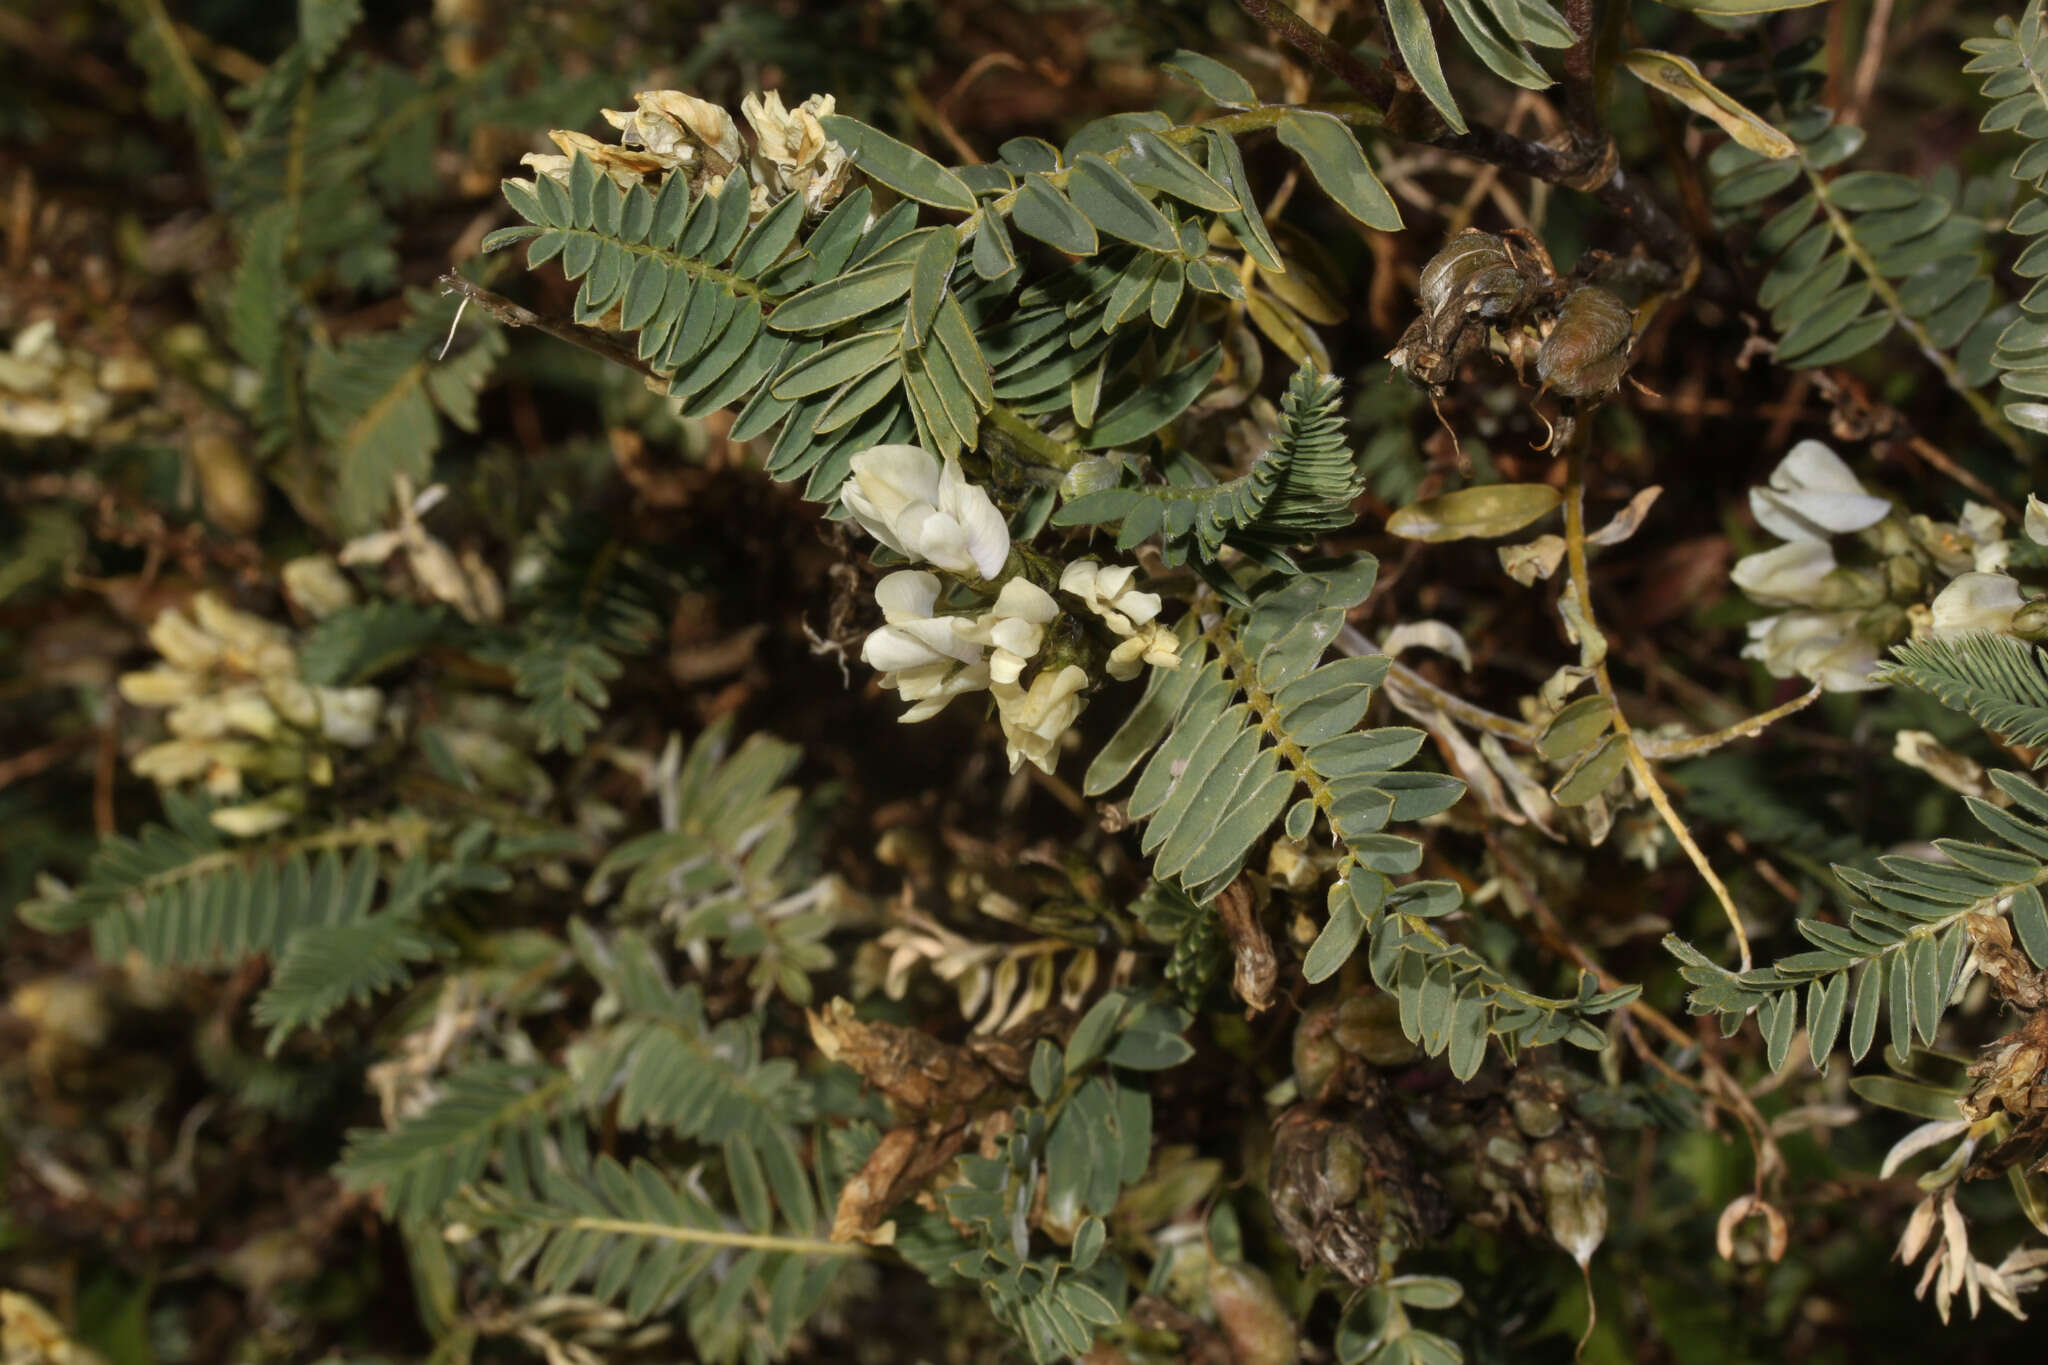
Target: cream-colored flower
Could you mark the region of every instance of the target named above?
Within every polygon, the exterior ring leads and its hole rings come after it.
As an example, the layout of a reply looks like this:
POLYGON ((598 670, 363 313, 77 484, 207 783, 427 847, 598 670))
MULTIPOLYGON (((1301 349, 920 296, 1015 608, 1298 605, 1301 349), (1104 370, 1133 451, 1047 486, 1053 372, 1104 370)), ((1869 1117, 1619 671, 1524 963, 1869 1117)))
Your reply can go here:
POLYGON ((2040 545, 2048 545, 2048 503, 2030 492, 2024 515, 2023 530, 2027 540, 2040 545))
POLYGON ((193 672, 205 672, 220 663, 222 656, 221 642, 195 624, 176 607, 161 610, 148 631, 149 642, 172 668, 193 672))
POLYGON ((375 741, 378 723, 383 711, 383 695, 378 688, 363 686, 339 688, 321 686, 313 688, 319 703, 319 728, 323 737, 334 743, 353 748, 367 747, 375 741))
POLYGON ((277 624, 233 607, 212 591, 197 594, 190 604, 200 628, 222 644, 222 664, 234 671, 256 677, 296 674, 297 660, 291 641, 291 633, 277 624))
POLYGON ((1169 668, 1178 668, 1180 643, 1171 629, 1157 622, 1151 622, 1118 644, 1110 653, 1105 670, 1116 680, 1127 681, 1137 676, 1145 666, 1169 668))
POLYGON ((275 801, 264 801, 216 810, 209 814, 209 822, 224 832, 239 837, 255 837, 272 832, 291 822, 294 813, 282 803, 275 801))
POLYGON ((877 445, 851 458, 852 473, 840 489, 840 498, 865 531, 892 550, 952 572, 992 578, 999 574, 1009 555, 1010 541, 1007 525, 986 492, 965 479, 956 458, 940 459, 915 445, 877 445))
POLYGON ((158 668, 121 674, 116 686, 122 698, 133 705, 152 708, 175 705, 205 695, 207 680, 203 674, 176 668, 158 668))
POLYGON ((1731 580, 1753 600, 1763 605, 1799 605, 1815 601, 1825 578, 1837 568, 1834 553, 1825 540, 1790 540, 1771 549, 1746 556, 1734 565, 1731 580))
POLYGON ((1821 441, 1805 439, 1792 448, 1773 471, 1767 488, 1751 489, 1751 509, 1759 525, 1786 540, 1825 540, 1830 535, 1864 529, 1883 519, 1891 510, 1888 500, 1867 493, 1844 462, 1821 441))
POLYGON ((623 188, 627 188, 667 169, 667 164, 659 157, 614 144, 606 143, 574 130, 550 130, 549 137, 559 149, 559 153, 529 153, 522 157, 522 164, 566 186, 574 157, 579 153, 623 188))
POLYGON ((1071 664, 1057 671, 1042 669, 1027 690, 1015 683, 991 683, 1006 744, 1010 771, 1015 773, 1026 759, 1049 774, 1055 768, 1057 743, 1079 714, 1084 703, 1081 694, 1089 679, 1081 668, 1071 664))
POLYGON ((779 91, 749 95, 742 101, 742 113, 756 135, 754 166, 756 183, 766 185, 777 198, 792 193, 803 195, 807 213, 821 213, 844 192, 851 180, 851 161, 844 148, 827 137, 819 120, 834 113, 835 103, 832 95, 811 95, 794 111, 784 108, 779 91))
POLYGON ((629 112, 603 110, 605 118, 621 131, 623 143, 639 147, 669 167, 701 165, 709 174, 722 176, 742 161, 743 149, 737 126, 726 109, 679 90, 642 91, 635 94, 636 108, 629 112))
POLYGON ((1750 642, 1742 652, 1744 657, 1759 659, 1775 677, 1805 676, 1821 684, 1827 691, 1866 691, 1883 686, 1872 677, 1879 663, 1879 645, 1857 632, 1864 612, 1854 609, 1835 611, 1791 611, 1749 623, 1750 642))
POLYGON ((2016 580, 2003 574, 1970 572, 1957 577, 1935 597, 1931 605, 1931 633, 1938 637, 1977 631, 2004 632, 2011 626, 2014 614, 2026 603, 2016 580))
POLYGON ((988 686, 989 674, 981 643, 971 638, 966 617, 933 615, 941 584, 935 575, 921 571, 897 571, 878 582, 875 596, 884 613, 885 625, 870 633, 863 645, 862 658, 883 674, 881 683, 914 704, 901 720, 913 724, 937 714, 956 696, 988 686))
POLYGON ((1035 655, 1042 644, 1045 627, 1058 616, 1058 607, 1052 596, 1019 575, 1004 584, 992 609, 979 617, 962 635, 992 648, 988 671, 992 680, 1007 684, 1016 683, 1027 661, 1035 655))
POLYGON ((1060 590, 1078 598, 1119 636, 1130 636, 1157 617, 1163 603, 1157 594, 1135 590, 1136 568, 1132 566, 1104 566, 1093 560, 1084 559, 1068 564, 1063 571, 1059 584, 1060 590))
POLYGON ((319 554, 300 557, 287 562, 282 569, 283 586, 291 600, 316 621, 355 605, 358 599, 354 586, 329 555, 319 554))

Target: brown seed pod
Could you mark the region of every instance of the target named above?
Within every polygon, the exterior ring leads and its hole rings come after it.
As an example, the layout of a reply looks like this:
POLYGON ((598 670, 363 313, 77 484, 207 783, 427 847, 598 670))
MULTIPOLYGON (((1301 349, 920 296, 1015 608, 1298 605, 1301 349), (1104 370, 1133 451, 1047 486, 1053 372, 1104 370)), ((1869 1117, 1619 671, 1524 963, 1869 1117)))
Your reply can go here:
POLYGON ((1621 298, 1596 286, 1582 286, 1567 296, 1537 355, 1537 372, 1543 386, 1569 398, 1601 397, 1615 390, 1629 367, 1633 341, 1633 315, 1621 298))
POLYGON ((1522 307, 1530 288, 1500 237, 1469 227, 1452 238, 1425 266, 1421 274, 1419 294, 1425 321, 1440 335, 1470 314, 1494 320, 1511 316, 1522 307))

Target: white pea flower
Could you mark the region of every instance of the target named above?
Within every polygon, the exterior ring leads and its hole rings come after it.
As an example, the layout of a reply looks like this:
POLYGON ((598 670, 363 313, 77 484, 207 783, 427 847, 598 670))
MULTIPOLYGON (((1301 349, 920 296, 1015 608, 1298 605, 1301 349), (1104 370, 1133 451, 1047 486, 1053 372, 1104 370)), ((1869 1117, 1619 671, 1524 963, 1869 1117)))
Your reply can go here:
POLYGON ((1069 564, 1063 571, 1059 586, 1061 590, 1081 599, 1088 608, 1104 620, 1115 634, 1128 637, 1157 617, 1161 607, 1161 598, 1156 594, 1137 591, 1133 586, 1137 571, 1133 566, 1106 567, 1092 560, 1083 559, 1069 564))
POLYGON ((1016 772, 1027 759, 1046 773, 1054 770, 1058 742, 1084 706, 1081 691, 1087 684, 1087 675, 1080 667, 1070 664, 1056 672, 1043 668, 1027 690, 1016 683, 992 683, 1011 772, 1016 772))
POLYGON ((943 460, 914 445, 880 445, 852 457, 852 474, 841 487, 840 498, 865 530, 888 548, 950 572, 995 578, 1009 557, 1010 539, 1006 523, 986 492, 966 479, 956 458, 943 460))
POLYGON ((1005 583, 992 609, 982 615, 962 634, 992 648, 988 674, 995 683, 1015 684, 1026 662, 1036 654, 1042 643, 1045 628, 1058 614, 1058 607, 1051 595, 1019 575, 1005 583))
POLYGON ((983 661, 982 644, 969 637, 969 623, 962 617, 932 615, 941 584, 935 575, 920 571, 900 571, 886 576, 876 587, 876 598, 884 613, 885 625, 870 634, 862 647, 862 659, 883 674, 881 682, 915 705, 901 718, 904 723, 918 722, 938 713, 953 697, 989 686, 989 666, 983 661))
POLYGON ((1977 631, 2003 632, 2010 628, 2015 613, 2026 604, 2016 580, 2003 574, 1970 572, 1957 577, 1935 597, 1931 605, 1932 624, 1931 633, 1938 637, 1977 631))
POLYGON ((1764 605, 1809 605, 1817 596, 1826 577, 1836 569, 1835 555, 1825 540, 1792 540, 1768 550, 1746 556, 1734 565, 1731 580, 1753 600, 1764 605))
POLYGON ((1882 520, 1892 510, 1888 500, 1867 493, 1844 462, 1825 443, 1807 439, 1794 446, 1773 470, 1767 488, 1752 488, 1750 495, 1752 512, 1759 525, 1786 540, 1825 540, 1829 535, 1862 530, 1882 520))
POLYGON ((1879 645, 1856 631, 1863 612, 1854 609, 1837 611, 1791 611, 1749 623, 1750 643, 1742 650, 1743 656, 1760 660, 1775 677, 1805 676, 1818 682, 1828 691, 1872 691, 1883 685, 1872 676, 1879 664, 1879 645))
POLYGON ((2023 528, 2027 540, 2039 545, 2048 545, 2048 502, 2043 502, 2037 495, 2030 493, 2024 515, 2023 528))
POLYGON ((1139 675, 1145 665, 1178 669, 1180 642, 1171 629, 1157 622, 1151 622, 1115 646, 1108 658, 1105 669, 1113 679, 1127 682, 1139 675))

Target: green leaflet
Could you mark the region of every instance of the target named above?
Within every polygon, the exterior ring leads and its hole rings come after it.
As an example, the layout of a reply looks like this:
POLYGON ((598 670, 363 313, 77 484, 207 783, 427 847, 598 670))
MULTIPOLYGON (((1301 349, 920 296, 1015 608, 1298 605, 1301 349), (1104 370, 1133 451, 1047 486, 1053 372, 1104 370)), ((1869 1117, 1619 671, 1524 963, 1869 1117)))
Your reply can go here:
POLYGON ((1386 11, 1388 22, 1402 56, 1417 83, 1454 132, 1464 134, 1467 128, 1443 74, 1427 12, 1422 0, 1388 0, 1386 11))
POLYGON ((900 194, 940 208, 962 213, 973 213, 977 205, 973 194, 958 176, 924 154, 866 124, 846 116, 834 114, 819 120, 829 136, 846 147, 860 171, 900 194))
POLYGON ((1205 561, 1213 561, 1226 543, 1272 551, 1285 565, 1284 549, 1351 523, 1350 504, 1364 488, 1354 455, 1344 441, 1337 382, 1305 365, 1296 373, 1282 402, 1282 435, 1246 475, 1226 483, 1111 488, 1070 499, 1053 517, 1054 525, 1123 524, 1122 545, 1161 533, 1164 557, 1169 564, 1185 563, 1191 549, 1205 561))
POLYGON ((1371 227, 1384 231, 1397 231, 1403 226, 1399 210, 1373 171, 1359 143, 1348 127, 1331 115, 1295 109, 1284 115, 1277 129, 1279 141, 1299 155, 1320 187, 1351 215, 1371 227))
POLYGON ((1096 230, 1153 251, 1172 252, 1179 249, 1179 239, 1172 225, 1124 174, 1098 154, 1083 153, 1070 171, 1065 190, 1075 209, 1089 221, 1096 230))

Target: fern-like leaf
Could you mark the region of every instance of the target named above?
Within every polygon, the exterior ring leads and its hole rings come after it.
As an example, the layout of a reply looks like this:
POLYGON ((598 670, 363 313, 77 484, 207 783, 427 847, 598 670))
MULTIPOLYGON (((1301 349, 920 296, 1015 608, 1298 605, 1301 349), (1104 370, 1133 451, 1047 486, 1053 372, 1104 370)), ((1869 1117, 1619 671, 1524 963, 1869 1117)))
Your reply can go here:
POLYGON ((1213 562, 1227 545, 1261 554, 1263 561, 1292 572, 1285 549, 1351 523, 1351 503, 1363 490, 1364 480, 1344 435, 1337 381, 1305 362, 1293 377, 1283 402, 1280 435, 1246 474, 1222 484, 1194 482, 1207 476, 1191 460, 1179 466, 1188 485, 1122 487, 1085 494, 1066 503, 1052 518, 1055 525, 1121 524, 1117 548, 1128 549, 1156 534, 1161 536, 1163 559, 1170 565, 1183 564, 1192 550, 1205 562, 1213 562))
POLYGON ((545 565, 533 589, 511 664, 516 691, 529 702, 527 714, 538 733, 542 748, 580 751, 610 700, 607 685, 624 670, 619 658, 644 652, 658 638, 662 619, 655 605, 665 588, 664 575, 641 554, 613 536, 600 516, 550 517, 537 534, 545 565))
POLYGON ((1946 707, 1966 713, 1983 728, 2017 746, 2044 749, 2032 766, 2048 763, 2048 657, 2036 646, 2004 634, 1975 632, 1955 637, 1936 637, 1906 642, 1893 649, 1894 662, 1879 675, 1883 681, 1911 686, 1932 695, 1946 707))
POLYGON ((464 1185, 482 1174, 493 1157, 519 1134, 545 1126, 565 1100, 571 1085, 566 1074, 550 1068, 506 1062, 483 1062, 448 1075, 431 1106, 388 1130, 354 1130, 336 1172, 347 1188, 359 1191, 382 1187, 387 1212, 402 1222, 433 1214, 464 1185))
POLYGON ((501 332, 487 331, 444 362, 435 358, 454 313, 453 302, 420 299, 422 307, 408 323, 392 331, 350 338, 335 347, 317 346, 309 359, 308 378, 313 426, 326 444, 326 454, 336 478, 336 513, 345 532, 362 533, 380 526, 390 515, 395 477, 403 472, 418 486, 430 480, 433 454, 440 444, 442 418, 466 430, 476 427, 476 397, 506 345, 501 332))
POLYGON ((1877 874, 1837 865, 1834 874, 1848 893, 1840 922, 1801 918, 1795 925, 1811 947, 1769 965, 1735 973, 1673 935, 1664 944, 1681 962, 1681 975, 1694 986, 1688 1005, 1694 1014, 1719 1014, 1724 1031, 1732 1034, 1752 1011, 1758 1015, 1773 1070, 1789 1062, 1804 1003, 1810 1058, 1823 1066, 1846 1026, 1851 1059, 1861 1060, 1875 1041, 1881 1019, 1887 1019, 1893 1055, 1909 1057, 1916 1037, 1931 1045, 1973 943, 1965 921, 1971 916, 2008 914, 2020 944, 2037 965, 2048 967, 2048 911, 2039 888, 2048 881, 2048 794, 2020 774, 2000 771, 1991 780, 2011 801, 2010 809, 1967 797, 1972 814, 2007 847, 1937 839, 1942 862, 1902 856, 1880 857, 1877 874))
POLYGON ((1255 595, 1248 615, 1230 619, 1215 653, 1199 641, 1185 641, 1179 669, 1155 676, 1130 716, 1089 767, 1084 783, 1091 796, 1111 790, 1144 762, 1127 805, 1132 819, 1146 822, 1141 844, 1158 879, 1176 881, 1199 902, 1212 901, 1239 875, 1253 846, 1277 824, 1292 838, 1308 838, 1319 822, 1345 854, 1329 898, 1327 923, 1303 963, 1311 982, 1331 977, 1370 934, 1373 978, 1401 997, 1403 1027, 1433 1056, 1447 1051, 1456 1074, 1475 1074, 1490 1034, 1533 1045, 1560 1040, 1599 1048, 1605 1034, 1583 1016, 1618 1008, 1636 992, 1584 990, 1577 999, 1546 998, 1515 988, 1472 950, 1451 941, 1432 924, 1463 900, 1449 881, 1392 882, 1419 869, 1423 851, 1416 840, 1386 832, 1387 825, 1440 813, 1462 797, 1465 785, 1449 775, 1398 770, 1419 750, 1424 734, 1411 728, 1356 729, 1390 663, 1384 655, 1352 657, 1317 666, 1352 606, 1369 594, 1377 566, 1363 556, 1348 567, 1301 575, 1255 595))
POLYGON ((790 1059, 762 1059, 760 1019, 753 1017, 710 1024, 697 986, 672 987, 661 967, 657 949, 638 933, 623 930, 609 943, 575 920, 570 933, 580 960, 610 992, 609 1019, 572 1050, 576 1103, 595 1113, 617 1100, 617 1120, 624 1125, 658 1127, 686 1138, 723 1146, 726 1168, 744 1207, 758 1222, 771 1192, 790 1223, 808 1227, 818 1216, 794 1127, 811 1116, 811 1090, 790 1059))
POLYGON ((732 1330, 765 1301, 768 1343, 778 1352, 820 1303, 843 1267, 866 1250, 858 1243, 832 1242, 812 1226, 740 1225, 708 1201, 695 1179, 675 1179, 643 1159, 625 1165, 609 1156, 592 1156, 586 1130, 572 1123, 549 1134, 539 1129, 526 1134, 502 1181, 473 1188, 455 1208, 464 1223, 498 1237, 502 1274, 529 1282, 539 1294, 563 1293, 580 1286, 638 1320, 687 1302, 694 1343, 704 1359, 727 1360, 738 1356, 746 1334, 732 1330))
POLYGON ((619 899, 630 910, 659 913, 674 929, 678 941, 696 952, 705 942, 717 942, 728 955, 755 958, 749 979, 761 999, 773 988, 799 1004, 810 1002, 809 974, 830 965, 831 953, 820 941, 833 925, 830 915, 817 906, 826 885, 815 876, 815 861, 804 846, 800 790, 781 784, 802 758, 797 746, 757 733, 731 753, 729 719, 707 728, 683 758, 673 751, 664 761, 659 792, 663 827, 624 842, 608 854, 594 874, 587 899, 602 900, 615 877, 630 873, 619 899))
POLYGON ((1781 125, 1797 146, 1794 156, 1770 159, 1731 140, 1709 156, 1715 208, 1746 217, 1784 189, 1797 188, 1801 195, 1762 224, 1752 240, 1751 253, 1766 269, 1756 297, 1779 335, 1776 358, 1795 369, 1837 364, 1864 353, 1898 327, 1998 437, 2023 454, 2016 434, 1979 390, 1993 377, 1989 351, 2003 323, 1997 288, 1989 276, 1982 223, 1953 211, 1962 186, 1955 170, 1946 168, 1929 185, 1903 175, 1868 171, 1826 176, 1854 155, 1864 141, 1861 129, 1835 123, 1829 110, 1808 106, 1785 117, 1781 125))
POLYGON ((1979 126, 1985 131, 2012 130, 2029 142, 2010 170, 2013 178, 2032 187, 2037 193, 2008 218, 2007 231, 2030 242, 2014 264, 2015 274, 2036 282, 2019 302, 2021 314, 2003 327, 1990 358, 2011 401, 2002 410, 2017 427, 2048 434, 2048 281, 2048 246, 2041 234, 2048 231, 2048 148, 2048 30, 2044 30, 2043 0, 2031 0, 2017 24, 2007 16, 1995 20, 1995 36, 1969 40, 1963 47, 1974 55, 1962 70, 1983 76, 1982 94, 1994 102, 1979 126))

